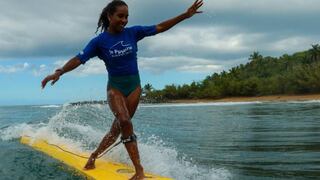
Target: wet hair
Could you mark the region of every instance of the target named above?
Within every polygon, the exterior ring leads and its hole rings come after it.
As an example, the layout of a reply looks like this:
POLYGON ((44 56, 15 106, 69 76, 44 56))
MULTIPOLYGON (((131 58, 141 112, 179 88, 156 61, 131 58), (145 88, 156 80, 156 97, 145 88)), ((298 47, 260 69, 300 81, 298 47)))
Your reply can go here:
POLYGON ((102 11, 97 24, 97 28, 95 33, 96 33, 100 30, 102 32, 108 28, 109 24, 108 15, 112 15, 116 12, 116 8, 119 6, 124 6, 122 5, 128 6, 124 1, 120 0, 112 0, 102 11))

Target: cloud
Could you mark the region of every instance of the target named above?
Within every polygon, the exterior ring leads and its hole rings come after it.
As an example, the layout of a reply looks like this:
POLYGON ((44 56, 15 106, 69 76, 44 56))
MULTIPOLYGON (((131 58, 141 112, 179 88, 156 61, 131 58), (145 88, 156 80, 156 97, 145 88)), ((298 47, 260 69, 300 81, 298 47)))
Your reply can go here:
POLYGON ((223 67, 221 65, 217 65, 214 61, 210 60, 197 58, 193 58, 181 56, 168 56, 166 57, 150 57, 152 58, 145 57, 141 57, 139 60, 139 66, 140 70, 143 70, 158 74, 159 74, 163 73, 167 71, 172 71, 172 70, 180 72, 199 73, 217 72, 222 70, 223 67))
MULTIPOLYGON (((245 0, 227 0, 223 1, 211 0, 205 2, 201 9, 205 12, 183 22, 169 31, 151 38, 147 38, 140 43, 139 50, 139 56, 146 57, 153 57, 182 56, 191 58, 228 60, 229 61, 249 56, 252 51, 257 50, 263 54, 275 56, 305 49, 319 41, 319 35, 320 23, 315 23, 320 11, 320 1, 316 0, 245 0), (294 43, 288 45, 285 43, 294 43)), ((63 2, 34 0, 25 1, 15 0, 0 1, 0 58, 51 57, 68 57, 76 55, 94 35, 97 21, 101 11, 108 1, 101 0, 80 0, 76 2, 68 0, 63 2)), ((193 0, 138 0, 127 0, 129 7, 129 26, 138 24, 145 25, 156 24, 183 12, 192 4, 193 0)), ((102 73, 103 66, 93 64, 93 72, 86 70, 85 74, 98 72, 102 73)))
POLYGON ((48 67, 44 64, 39 65, 41 66, 34 66, 34 68, 32 68, 32 72, 34 76, 40 76, 45 74, 48 73, 48 67))
POLYGON ((320 9, 320 2, 317 0, 280 0, 282 1, 276 0, 245 0, 247 1, 239 0, 226 0, 222 1, 216 0, 210 0, 210 3, 206 3, 207 9, 218 11, 236 11, 247 12, 257 14, 272 14, 276 13, 285 14, 308 13, 313 12, 318 12, 320 9))
MULTIPOLYGON (((84 76, 95 75, 106 74, 106 68, 104 62, 100 60, 97 58, 93 58, 84 65, 81 65, 74 70, 67 74, 69 74, 73 76, 84 76)), ((53 63, 53 69, 57 69, 62 67, 68 62, 64 60, 59 60, 53 63)))
POLYGON ((286 37, 282 39, 280 39, 276 41, 271 44, 268 44, 265 48, 266 50, 273 51, 279 51, 283 53, 286 51, 292 52, 301 51, 301 46, 307 47, 308 46, 312 47, 311 46, 312 39, 304 37, 297 36, 293 37, 286 37))
MULTIPOLYGON (((38 65, 30 63, 30 62, 19 63, 10 65, 0 65, 0 74, 5 74, 24 73, 30 73, 35 76, 44 76, 49 74, 54 73, 55 70, 64 66, 67 62, 67 60, 58 60, 51 64, 48 65, 44 64, 38 65)), ((85 65, 81 65, 76 69, 69 73, 67 73, 73 76, 80 76, 80 77, 92 75, 106 74, 106 70, 105 66, 103 62, 97 58, 93 58, 92 60, 88 61, 85 65)))
POLYGON ((257 51, 261 52, 265 55, 274 56, 278 56, 284 53, 291 53, 309 48, 316 37, 312 36, 287 35, 283 35, 276 33, 252 33, 240 28, 229 26, 222 26, 218 27, 208 27, 204 28, 190 27, 180 27, 176 28, 169 33, 160 34, 154 37, 146 39, 142 44, 144 52, 139 53, 143 56, 151 57, 155 55, 160 56, 181 56, 196 57, 208 59, 220 59, 225 61, 228 60, 237 59, 249 56, 253 51, 257 51))
POLYGON ((85 40, 94 35, 97 19, 99 12, 93 10, 100 9, 98 4, 88 2, 81 0, 76 3, 73 1, 64 1, 63 3, 56 1, 46 1, 36 0, 26 1, 13 0, 9 1, 0 1, 0 8, 1 13, 0 20, 0 57, 23 57, 27 56, 32 57, 69 55, 80 50, 80 47, 85 45, 85 40))
POLYGON ((28 62, 23 62, 25 63, 20 63, 9 65, 0 65, 0 74, 7 74, 24 73, 32 73, 32 75, 37 76, 39 76, 47 74, 51 71, 50 70, 47 66, 48 65, 43 64, 39 65, 32 64, 28 62))
POLYGON ((0 65, 0 73, 3 73, 8 74, 20 72, 24 71, 30 68, 30 67, 29 63, 26 63, 26 62, 22 64, 11 65, 7 65, 7 66, 0 65))
POLYGON ((192 27, 179 27, 173 30, 167 34, 160 34, 154 37, 147 40, 145 45, 146 49, 152 51, 152 53, 161 52, 160 50, 168 52, 172 52, 180 54, 192 54, 202 56, 211 56, 217 53, 238 53, 244 51, 248 51, 252 50, 252 43, 257 43, 253 40, 257 40, 265 36, 262 34, 246 33, 245 31, 237 30, 233 27, 222 27, 208 27, 204 28, 192 27))

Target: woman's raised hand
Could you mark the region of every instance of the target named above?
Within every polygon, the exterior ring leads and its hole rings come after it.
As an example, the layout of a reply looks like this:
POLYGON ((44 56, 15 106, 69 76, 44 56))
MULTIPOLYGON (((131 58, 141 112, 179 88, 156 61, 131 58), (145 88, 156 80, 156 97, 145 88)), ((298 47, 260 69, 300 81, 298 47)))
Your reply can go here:
POLYGON ((196 0, 193 4, 193 5, 189 7, 186 13, 188 16, 188 18, 192 17, 194 14, 198 13, 202 13, 202 11, 198 11, 198 10, 203 4, 203 0, 196 0))

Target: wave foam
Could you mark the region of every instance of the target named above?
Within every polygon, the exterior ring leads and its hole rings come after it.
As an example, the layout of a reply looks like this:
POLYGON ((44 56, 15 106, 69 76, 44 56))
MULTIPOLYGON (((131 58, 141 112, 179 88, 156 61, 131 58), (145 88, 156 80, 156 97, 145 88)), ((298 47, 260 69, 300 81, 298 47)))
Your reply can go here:
POLYGON ((41 106, 37 106, 35 107, 46 108, 59 108, 62 106, 60 105, 43 105, 41 106))
POLYGON ((199 106, 226 106, 241 105, 256 104, 260 104, 264 102, 258 101, 251 101, 249 102, 220 102, 202 103, 203 102, 197 103, 174 103, 156 104, 142 104, 138 107, 147 107, 145 108, 154 107, 182 107, 199 106))
POLYGON ((320 103, 320 100, 304 100, 302 101, 288 101, 287 103, 304 104, 315 103, 320 103))
MULTIPOLYGON (((98 127, 84 124, 76 119, 69 118, 75 115, 73 111, 84 111, 78 107, 64 106, 60 112, 50 119, 48 123, 28 124, 24 123, 10 126, 0 132, 0 136, 2 140, 10 140, 17 139, 22 136, 26 135, 36 139, 38 138, 45 139, 50 143, 58 145, 62 145, 69 150, 73 152, 80 152, 89 153, 97 146, 104 135, 105 132, 98 129, 98 127)), ((201 166, 193 163, 191 159, 186 156, 180 154, 176 149, 165 144, 159 137, 152 136, 148 138, 139 138, 139 149, 142 163, 145 168, 145 171, 170 177, 179 180, 203 180, 228 179, 232 176, 227 170, 201 166)), ((127 164, 132 165, 131 161, 123 145, 121 144, 105 155, 103 158, 106 159, 127 164)), ((101 113, 99 109, 91 112, 90 106, 86 107, 87 113, 97 114, 101 113)))

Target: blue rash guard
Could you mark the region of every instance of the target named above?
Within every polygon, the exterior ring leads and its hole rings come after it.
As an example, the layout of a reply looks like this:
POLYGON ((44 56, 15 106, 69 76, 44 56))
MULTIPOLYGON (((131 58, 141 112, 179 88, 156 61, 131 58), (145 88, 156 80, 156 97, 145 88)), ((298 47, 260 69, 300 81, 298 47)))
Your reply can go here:
POLYGON ((121 32, 117 34, 112 34, 106 31, 100 34, 91 40, 88 44, 83 51, 80 52, 77 56, 80 60, 83 65, 91 58, 98 56, 105 63, 109 76, 114 76, 133 75, 138 74, 137 55, 137 42, 145 37, 150 36, 157 34, 156 25, 152 26, 135 26, 126 28, 121 32))
POLYGON ((105 63, 109 78, 108 83, 108 88, 112 87, 117 89, 122 92, 126 97, 140 85, 140 81, 138 68, 137 61, 137 42, 145 37, 150 36, 157 34, 156 26, 154 25, 152 26, 135 26, 126 28, 121 32, 117 34, 112 34, 106 31, 100 34, 91 40, 82 52, 77 55, 83 65, 91 58, 98 56, 105 63))

